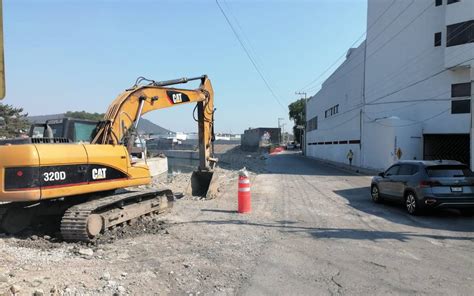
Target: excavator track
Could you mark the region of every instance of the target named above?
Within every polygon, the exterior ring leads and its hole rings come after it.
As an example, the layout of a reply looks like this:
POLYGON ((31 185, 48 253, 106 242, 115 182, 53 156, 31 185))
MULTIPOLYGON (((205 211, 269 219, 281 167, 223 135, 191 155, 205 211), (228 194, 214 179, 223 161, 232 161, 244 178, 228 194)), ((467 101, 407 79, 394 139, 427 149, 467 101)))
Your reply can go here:
POLYGON ((4 204, 0 204, 0 233, 4 232, 3 231, 3 225, 2 227, 3 222, 3 218, 6 214, 8 210, 7 204, 6 203, 4 204))
POLYGON ((161 213, 171 210, 174 199, 173 193, 169 190, 160 191, 152 190, 146 191, 134 191, 117 194, 75 205, 69 208, 64 214, 61 221, 61 234, 64 240, 89 242, 93 240, 101 233, 112 227, 151 213, 161 213))

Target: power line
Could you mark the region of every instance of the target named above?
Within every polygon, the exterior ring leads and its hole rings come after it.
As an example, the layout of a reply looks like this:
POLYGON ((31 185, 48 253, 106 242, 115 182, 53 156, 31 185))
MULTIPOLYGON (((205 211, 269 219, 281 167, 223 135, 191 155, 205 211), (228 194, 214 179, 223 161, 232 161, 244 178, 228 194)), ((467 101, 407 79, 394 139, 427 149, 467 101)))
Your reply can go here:
MULTIPOLYGON (((409 25, 410 25, 420 17, 430 8, 434 5, 434 2, 433 2, 423 10, 421 12, 399 31, 375 50, 364 60, 355 65, 355 66, 342 75, 327 83, 329 84, 326 85, 331 85, 338 81, 342 78, 346 76, 356 69, 359 65, 363 64, 368 59, 374 55, 389 43, 393 41, 393 39, 406 29, 407 29, 409 25)), ((308 91, 313 90, 316 88, 311 88, 313 89, 308 89, 308 91)), ((384 30, 389 27, 387 25, 384 29, 384 30)), ((366 48, 367 46, 370 43, 366 43, 366 48)), ((407 6, 403 11, 406 11, 407 6)), ((409 6, 414 3, 413 1, 409 6)), ((401 15, 400 13, 398 16, 401 15)))
POLYGON ((451 98, 446 99, 442 98, 437 98, 441 96, 441 95, 445 95, 449 93, 450 93, 450 91, 446 91, 444 92, 436 95, 425 99, 407 99, 394 101, 382 102, 375 102, 366 103, 366 106, 377 105, 387 104, 402 103, 419 102, 423 102, 443 100, 450 100, 451 98))
POLYGON ((225 18, 234 35, 240 44, 245 53, 262 80, 269 91, 278 104, 282 107, 282 109, 286 112, 287 110, 280 101, 275 93, 264 76, 254 60, 237 32, 223 9, 220 4, 218 0, 216 0, 216 3, 219 8, 219 9, 225 18))
POLYGON ((242 41, 246 41, 249 51, 252 55, 257 65, 262 68, 262 61, 257 53, 257 52, 250 41, 250 40, 240 24, 240 23, 235 15, 232 11, 231 5, 225 0, 221 0, 224 4, 228 12, 228 13, 233 20, 234 22, 237 26, 238 32, 239 30, 242 35, 244 40, 242 41))
MULTIPOLYGON (((380 100, 381 99, 385 98, 387 96, 383 96, 379 98, 366 104, 362 103, 355 105, 354 107, 339 114, 337 114, 337 117, 360 108, 364 106, 368 105, 380 100)), ((392 93, 389 95, 392 95, 397 92, 401 92, 400 91, 413 86, 417 84, 427 80, 429 78, 425 78, 423 79, 415 82, 410 85, 398 90, 398 91, 392 93)), ((450 70, 451 69, 446 69, 444 70, 429 76, 430 78, 434 76, 438 75, 442 72, 450 70)), ((457 64, 456 66, 460 65, 474 59, 474 58, 472 58, 457 64)), ((388 102, 385 103, 392 103, 397 102, 399 101, 392 101, 388 102)), ((405 102, 407 101, 403 101, 401 102, 405 102)), ((437 95, 440 96, 441 94, 437 95)), ((336 117, 331 117, 334 118, 336 117)), ((339 126, 334 126, 337 127, 339 126)))
MULTIPOLYGON (((351 48, 361 40, 369 31, 378 21, 391 7, 395 4, 396 0, 393 0, 391 3, 367 29, 351 44, 349 48, 351 48)), ((345 57, 347 53, 347 49, 342 55, 325 70, 313 80, 298 90, 301 91, 307 88, 311 85, 316 82, 335 65, 344 57, 345 57)))
POLYGON ((364 115, 367 119, 372 120, 369 122, 373 122, 380 125, 388 127, 404 127, 416 125, 430 120, 436 118, 449 111, 451 109, 449 108, 444 110, 443 111, 432 116, 419 121, 416 121, 408 124, 398 125, 389 125, 383 124, 377 121, 377 120, 384 119, 388 119, 386 118, 379 118, 373 119, 369 117, 365 114, 364 115))
MULTIPOLYGON (((421 83, 440 74, 450 70, 452 69, 444 69, 440 71, 439 71, 424 78, 407 85, 395 91, 393 91, 389 93, 379 97, 376 99, 371 101, 370 103, 373 103, 378 101, 382 99, 392 95, 409 88, 421 83)), ((459 65, 465 63, 469 61, 474 60, 474 58, 472 58, 458 64, 459 65)))
MULTIPOLYGON (((334 84, 336 82, 349 74, 365 61, 362 61, 359 63, 354 67, 336 79, 328 83, 326 86, 334 84)), ((395 76, 392 77, 397 77, 400 73, 403 73, 403 69, 404 69, 406 65, 410 64, 411 59, 410 58, 409 62, 402 66, 402 68, 399 72, 394 72, 395 76)), ((447 41, 447 43, 470 27, 469 25, 468 27, 464 29, 456 34, 450 37, 447 41)), ((373 85, 366 88, 366 94, 368 89, 372 90, 375 89, 375 85, 380 86, 381 82, 378 82, 373 85)), ((423 51, 423 52, 416 56, 415 55, 415 59, 422 55, 426 56, 425 53, 427 51, 423 51)), ((452 58, 459 56, 470 49, 468 48, 452 58)), ((463 62, 456 65, 454 66, 457 66, 468 61, 470 60, 468 60, 463 62)), ((450 70, 451 69, 447 69, 440 71, 442 72, 450 70)), ((378 51, 381 47, 380 47, 376 50, 378 51)), ((435 76, 440 73, 435 74, 435 76)), ((436 49, 432 49, 430 50, 434 50, 436 49)), ((422 70, 418 71, 419 72, 422 70)))
POLYGON ((325 131, 332 130, 341 126, 351 121, 359 116, 359 113, 356 113, 358 114, 354 114, 356 115, 352 117, 345 121, 341 123, 330 127, 331 128, 321 129, 315 129, 318 131, 325 131))
MULTIPOLYGON (((410 59, 404 64, 403 64, 401 68, 399 68, 394 72, 386 76, 385 75, 386 81, 392 81, 392 79, 400 75, 401 74, 405 73, 405 69, 409 66, 414 65, 412 62, 416 61, 418 63, 422 60, 428 58, 429 56, 428 51, 435 52, 437 48, 426 48, 428 49, 424 50, 419 54, 410 59)), ((446 43, 448 43, 459 35, 468 29, 472 26, 474 26, 474 24, 471 24, 459 32, 447 39, 446 43)), ((374 91, 378 85, 379 88, 381 84, 379 82, 375 84, 366 88, 366 93, 374 92, 374 91)), ((462 53, 472 50, 468 48, 464 50, 463 49, 462 53)), ((419 73, 423 70, 419 70, 415 73, 419 73)), ((444 65, 444 61, 440 62, 444 65)), ((457 54, 455 57, 458 56, 457 54)))

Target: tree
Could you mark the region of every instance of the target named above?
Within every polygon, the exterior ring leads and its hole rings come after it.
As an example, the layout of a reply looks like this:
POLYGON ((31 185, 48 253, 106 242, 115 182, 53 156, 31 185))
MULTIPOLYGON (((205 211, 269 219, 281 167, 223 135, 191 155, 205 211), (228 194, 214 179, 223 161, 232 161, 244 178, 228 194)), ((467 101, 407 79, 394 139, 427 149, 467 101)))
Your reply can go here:
POLYGON ((26 118, 27 113, 23 113, 24 109, 22 108, 16 108, 11 105, 3 104, 0 103, 0 138, 12 138, 17 137, 27 132, 29 128, 29 124, 26 118))
POLYGON ((305 126, 305 117, 306 119, 305 110, 305 99, 300 99, 288 105, 289 109, 289 119, 294 121, 293 132, 294 136, 294 140, 299 143, 300 143, 301 140, 302 130, 297 128, 297 126, 305 126))
POLYGON ((91 113, 84 111, 67 111, 65 114, 66 117, 69 117, 77 119, 84 119, 89 120, 98 121, 102 120, 105 114, 103 113, 91 113))

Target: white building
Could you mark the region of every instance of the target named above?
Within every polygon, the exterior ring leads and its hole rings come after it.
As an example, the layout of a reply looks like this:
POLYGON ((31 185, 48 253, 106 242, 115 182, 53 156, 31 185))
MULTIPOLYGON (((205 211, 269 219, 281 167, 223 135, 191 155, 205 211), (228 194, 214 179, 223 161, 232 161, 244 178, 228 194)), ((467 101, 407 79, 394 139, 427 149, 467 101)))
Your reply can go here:
POLYGON ((471 132, 471 107, 470 100, 473 96, 474 64, 474 0, 422 0, 418 1, 388 0, 368 0, 367 39, 358 48, 349 50, 345 62, 324 82, 320 91, 307 101, 307 156, 347 163, 346 157, 350 148, 354 154, 353 165, 381 170, 398 159, 457 159, 467 163, 474 160, 471 132))

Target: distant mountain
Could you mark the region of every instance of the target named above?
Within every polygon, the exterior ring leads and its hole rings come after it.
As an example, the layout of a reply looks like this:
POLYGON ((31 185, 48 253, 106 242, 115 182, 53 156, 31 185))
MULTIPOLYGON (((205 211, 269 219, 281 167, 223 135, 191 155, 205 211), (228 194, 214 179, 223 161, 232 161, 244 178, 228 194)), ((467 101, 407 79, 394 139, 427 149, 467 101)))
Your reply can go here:
POLYGON ((141 118, 139 122, 138 129, 140 134, 145 134, 162 135, 166 134, 173 133, 173 132, 155 124, 147 119, 141 118))
MULTIPOLYGON (((140 134, 148 134, 159 135, 168 134, 172 131, 170 131, 162 127, 155 124, 147 119, 141 118, 139 123, 138 130, 140 134)), ((43 123, 48 120, 57 119, 61 119, 65 117, 65 116, 64 112, 63 114, 42 115, 34 116, 28 116, 27 119, 31 124, 36 123, 43 123)))

